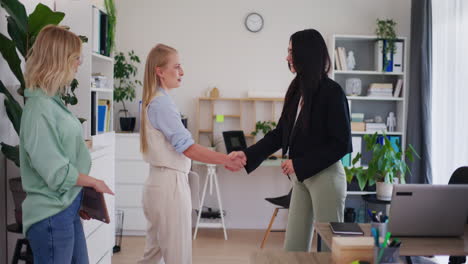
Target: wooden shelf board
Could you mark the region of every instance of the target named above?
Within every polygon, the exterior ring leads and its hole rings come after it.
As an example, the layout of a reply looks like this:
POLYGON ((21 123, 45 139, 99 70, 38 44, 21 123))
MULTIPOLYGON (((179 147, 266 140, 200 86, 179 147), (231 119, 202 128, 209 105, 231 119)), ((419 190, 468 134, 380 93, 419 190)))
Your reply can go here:
MULTIPOLYGON (((240 118, 240 115, 222 115, 226 118, 240 118)), ((215 115, 217 114, 213 115, 213 118, 216 118, 217 115, 215 115)))
POLYGON ((108 62, 112 62, 113 64, 114 60, 114 59, 110 57, 99 54, 92 52, 92 57, 95 58, 103 60, 108 62))
POLYGON ((284 98, 220 98, 214 98, 200 97, 199 100, 202 101, 267 101, 276 102, 280 102, 284 101, 284 98))
POLYGON ((370 101, 404 101, 404 97, 386 97, 368 96, 347 96, 347 99, 349 100, 353 100, 370 101))
POLYGON ((199 133, 212 133, 213 131, 214 130, 208 129, 199 129, 199 133))
MULTIPOLYGON (((351 134, 354 135, 360 135, 373 134, 376 132, 360 131, 352 131, 351 134)), ((385 132, 386 135, 403 135, 403 133, 401 132, 385 132)), ((378 132, 379 136, 380 135, 384 134, 382 132, 378 132)))
POLYGON ((386 72, 376 71, 367 71, 353 70, 349 71, 335 70, 334 73, 337 74, 360 75, 389 75, 402 76, 405 74, 403 73, 386 72))

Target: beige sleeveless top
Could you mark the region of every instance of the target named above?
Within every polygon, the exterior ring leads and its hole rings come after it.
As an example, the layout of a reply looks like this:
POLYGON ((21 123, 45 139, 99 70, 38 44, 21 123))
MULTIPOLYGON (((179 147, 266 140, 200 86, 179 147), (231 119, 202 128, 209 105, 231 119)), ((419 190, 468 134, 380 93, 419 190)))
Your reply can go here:
MULTIPOLYGON (((144 160, 152 166, 159 167, 164 167, 187 173, 190 171, 191 164, 191 160, 181 153, 178 153, 160 130, 155 129, 151 124, 146 114, 145 118, 146 134, 148 147, 147 151, 143 155, 144 160)), ((163 94, 158 91, 155 96, 163 96, 163 94)), ((148 104, 147 110, 149 106, 148 104)))

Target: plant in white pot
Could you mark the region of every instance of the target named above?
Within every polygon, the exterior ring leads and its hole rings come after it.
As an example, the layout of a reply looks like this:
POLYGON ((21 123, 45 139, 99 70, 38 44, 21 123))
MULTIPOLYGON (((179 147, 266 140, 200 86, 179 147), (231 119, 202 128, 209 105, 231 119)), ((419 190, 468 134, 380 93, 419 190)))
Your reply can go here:
POLYGON ((404 153, 399 149, 395 149, 385 134, 381 136, 383 140, 383 144, 379 142, 379 135, 376 133, 372 135, 364 135, 363 137, 366 144, 366 150, 372 152, 372 157, 367 166, 362 167, 354 167, 354 165, 361 157, 360 153, 353 159, 352 163, 353 167, 345 168, 348 182, 352 180, 353 176, 357 178, 361 191, 367 185, 371 186, 375 184, 377 185, 377 198, 381 200, 391 200, 393 184, 406 182, 405 178, 406 172, 411 173, 405 160, 404 159, 403 154, 407 157, 410 162, 414 161, 414 156, 421 158, 411 144, 409 144, 404 153))
POLYGON ((122 102, 123 109, 118 112, 124 114, 120 118, 120 125, 122 131, 133 132, 135 125, 136 121, 136 117, 130 116, 124 101, 132 102, 135 98, 136 94, 136 88, 142 86, 142 82, 135 78, 137 73, 138 69, 136 64, 140 64, 140 60, 133 50, 128 53, 128 60, 123 52, 117 52, 114 58, 114 77, 115 81, 114 90, 114 101, 118 103, 118 102, 122 102))

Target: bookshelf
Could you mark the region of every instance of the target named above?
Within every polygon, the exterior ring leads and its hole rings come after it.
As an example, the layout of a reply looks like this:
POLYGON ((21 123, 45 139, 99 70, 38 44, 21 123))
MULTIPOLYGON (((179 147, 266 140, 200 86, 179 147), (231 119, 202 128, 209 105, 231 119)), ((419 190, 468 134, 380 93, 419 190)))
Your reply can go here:
MULTIPOLYGON (((92 139, 93 147, 90 151, 92 160, 90 175, 99 179, 104 180, 111 189, 115 191, 115 135, 113 127, 113 67, 114 61, 112 57, 93 52, 93 45, 95 41, 95 34, 97 29, 94 28, 93 17, 96 7, 88 0, 77 1, 73 0, 54 0, 56 11, 63 11, 66 15, 61 25, 69 26, 71 31, 76 34, 86 36, 89 41, 82 46, 82 62, 75 77, 79 83, 75 93, 79 103, 69 108, 76 116, 88 120, 83 125, 83 134, 86 139, 92 139), (97 107, 99 100, 109 100, 108 130, 102 133, 94 133, 93 128, 98 122, 93 115, 98 111, 97 107), (90 82, 94 73, 98 73, 107 78, 107 84, 97 87, 93 87, 90 82)), ((95 220, 83 221, 83 226, 87 243, 89 259, 89 263, 111 263, 112 249, 115 244, 114 197, 106 195, 105 198, 111 222, 110 224, 104 224, 95 220)), ((97 8, 100 12, 105 13, 102 8, 97 8)))
MULTIPOLYGON (((346 80, 349 78, 356 78, 360 79, 362 85, 361 94, 357 95, 347 95, 348 102, 350 109, 350 114, 357 113, 364 113, 364 120, 372 119, 379 115, 385 124, 390 111, 394 112, 396 119, 396 126, 394 131, 389 132, 387 128, 386 134, 389 136, 395 136, 400 138, 401 146, 406 146, 406 134, 407 112, 406 99, 408 90, 407 73, 407 41, 405 37, 397 37, 398 41, 403 43, 402 56, 402 72, 385 72, 375 65, 380 58, 376 46, 377 36, 359 35, 332 35, 329 44, 329 51, 332 63, 330 77, 340 84, 346 93, 346 80), (369 88, 372 83, 392 83, 392 96, 368 96, 369 88), (337 64, 341 64, 339 52, 336 51, 338 47, 343 47, 346 51, 346 58, 348 51, 353 51, 356 64, 353 70, 343 69, 337 64), (403 85, 400 93, 398 97, 393 96, 396 84, 400 78, 403 85)), ((354 150, 351 159, 358 151, 363 154, 362 162, 365 164, 372 156, 364 151, 364 143, 362 136, 368 134, 374 134, 374 131, 364 131, 352 131, 352 136, 361 138, 361 143, 357 147, 353 146, 354 150)))
POLYGON ((218 142, 222 142, 222 132, 232 130, 243 130, 247 141, 247 145, 253 144, 264 135, 252 136, 251 134, 255 129, 255 125, 257 121, 273 121, 278 122, 282 110, 284 98, 219 98, 199 97, 197 104, 197 128, 195 138, 200 145, 210 146, 212 141, 218 142), (217 119, 217 115, 222 115, 224 120, 220 123, 217 119))

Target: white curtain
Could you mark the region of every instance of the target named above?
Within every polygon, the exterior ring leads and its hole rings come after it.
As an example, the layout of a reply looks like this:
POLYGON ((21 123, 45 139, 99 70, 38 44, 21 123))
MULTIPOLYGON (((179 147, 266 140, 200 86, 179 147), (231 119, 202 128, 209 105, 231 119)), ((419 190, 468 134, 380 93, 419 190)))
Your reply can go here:
POLYGON ((432 98, 432 142, 431 147, 433 171, 433 184, 447 184, 454 170, 461 166, 468 166, 468 0, 432 0, 433 24, 433 64, 432 81, 433 85, 432 98))

